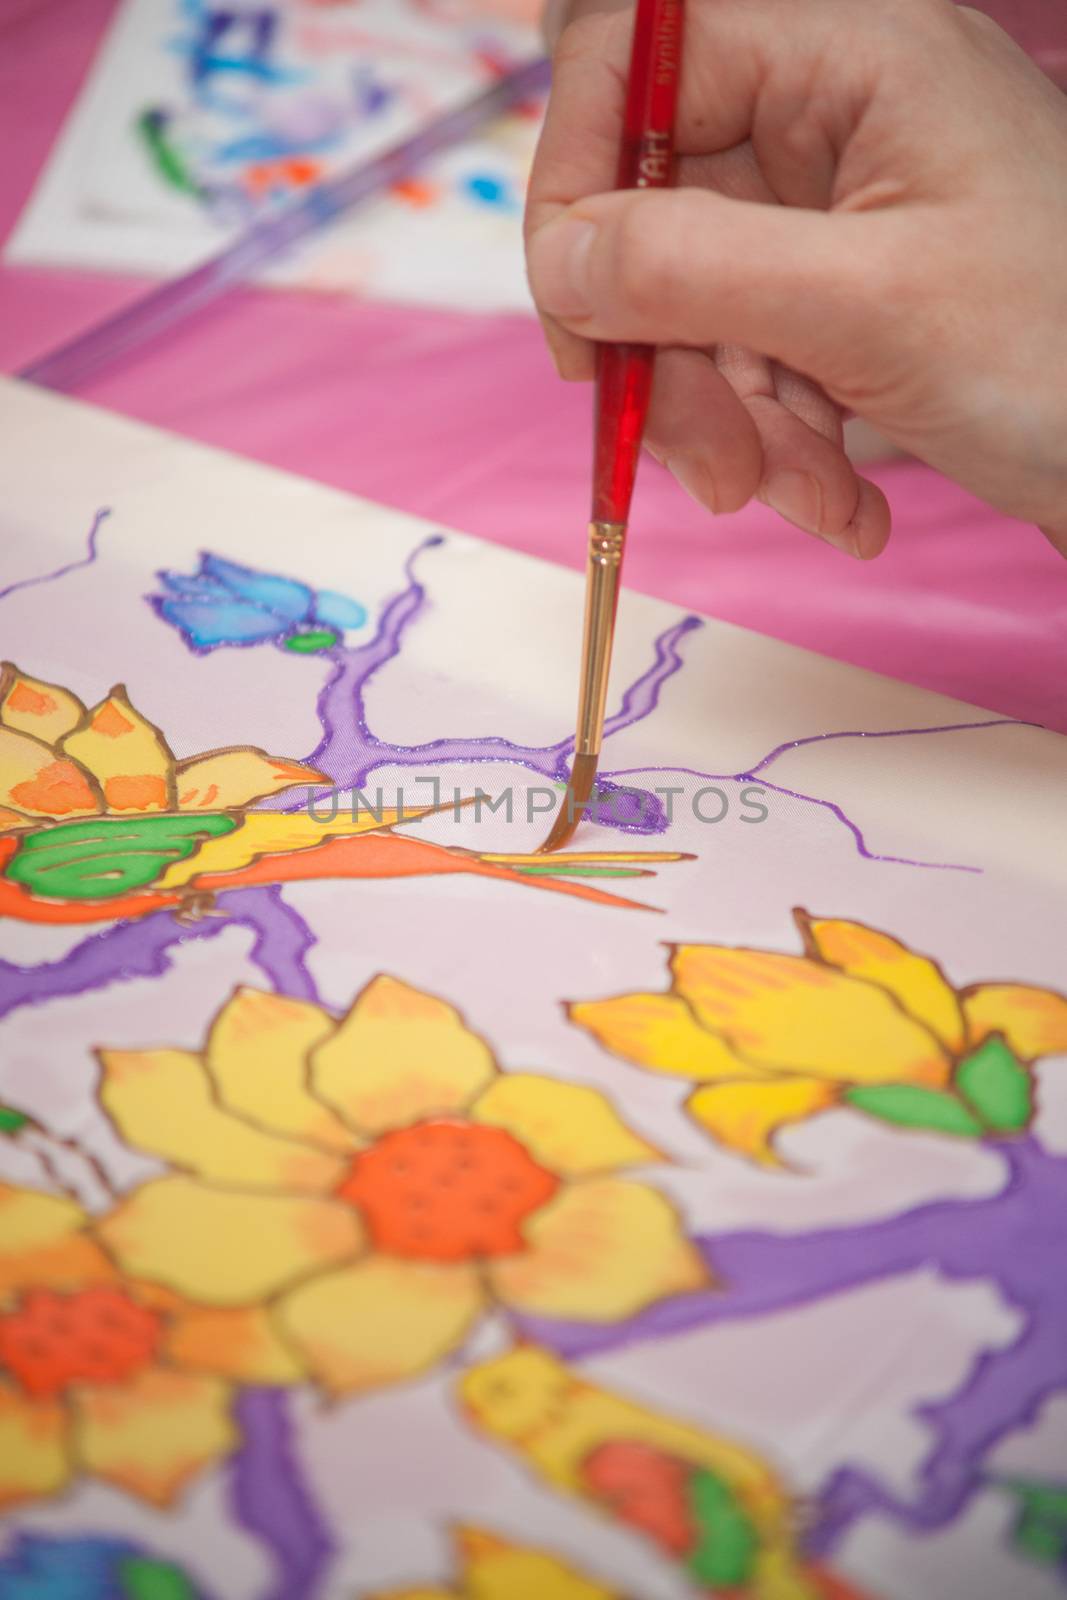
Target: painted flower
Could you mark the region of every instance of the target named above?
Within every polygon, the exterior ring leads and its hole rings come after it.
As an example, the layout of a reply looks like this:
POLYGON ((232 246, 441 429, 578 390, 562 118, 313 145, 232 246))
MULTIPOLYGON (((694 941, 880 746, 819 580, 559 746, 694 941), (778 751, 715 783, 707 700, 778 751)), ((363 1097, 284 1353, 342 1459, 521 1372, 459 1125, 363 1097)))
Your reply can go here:
POLYGON ((370 982, 340 1022, 315 1005, 267 993, 239 989, 215 1020, 203 1050, 102 1051, 102 1104, 127 1142, 183 1170, 140 1186, 100 1224, 101 1238, 124 1268, 191 1298, 230 1307, 269 1302, 274 1327, 319 1383, 332 1392, 352 1392, 411 1377, 460 1348, 481 1317, 496 1306, 522 1313, 601 1321, 624 1319, 661 1297, 702 1287, 709 1275, 668 1201, 654 1188, 618 1177, 619 1170, 661 1159, 594 1090, 528 1073, 501 1075, 487 1046, 447 1003, 385 975, 370 982))
POLYGON ((452 1530, 457 1572, 456 1582, 446 1587, 421 1585, 377 1593, 367 1600, 625 1600, 618 1588, 582 1576, 569 1565, 539 1548, 513 1542, 479 1528, 461 1527, 452 1530))
POLYGON ((91 1236, 91 1221, 74 1201, 3 1185, 0 1196, 0 1508, 59 1493, 75 1478, 92 1475, 153 1504, 168 1505, 197 1471, 232 1452, 241 1441, 229 1411, 235 1383, 296 1383, 304 1375, 295 1355, 281 1344, 260 1307, 227 1308, 183 1296, 120 1271, 91 1236))
POLYGON ((91 1535, 56 1537, 19 1532, 0 1559, 0 1594, 7 1600, 58 1600, 76 1596, 78 1600, 207 1600, 203 1593, 177 1565, 158 1557, 123 1539, 91 1535))
POLYGON ((1033 1100, 1032 1065, 1041 1057, 1067 1051, 1067 997, 1042 988, 1009 982, 978 983, 956 991, 936 963, 891 936, 850 920, 814 918, 799 910, 794 914, 804 946, 803 956, 711 945, 671 946, 671 990, 571 1004, 568 1015, 613 1053, 650 1070, 689 1078, 699 1084, 686 1103, 690 1113, 718 1142, 762 1164, 780 1165, 773 1141, 778 1129, 841 1105, 902 1127, 972 1138, 1020 1133, 1030 1122, 1033 1100))
POLYGON ((190 576, 166 571, 158 575, 167 595, 151 597, 156 614, 179 629, 188 646, 201 653, 226 645, 252 645, 270 641, 297 653, 317 653, 335 645, 344 631, 361 628, 367 621, 367 609, 343 595, 329 590, 316 591, 292 578, 261 572, 207 553, 201 555, 199 570, 190 576))
POLYGON ((236 809, 299 784, 314 785, 329 781, 313 768, 248 747, 225 748, 178 762, 161 732, 135 709, 121 684, 91 709, 66 688, 29 677, 9 662, 2 665, 0 680, 0 834, 86 819, 121 818, 124 825, 135 819, 170 816, 179 836, 211 813, 236 809))

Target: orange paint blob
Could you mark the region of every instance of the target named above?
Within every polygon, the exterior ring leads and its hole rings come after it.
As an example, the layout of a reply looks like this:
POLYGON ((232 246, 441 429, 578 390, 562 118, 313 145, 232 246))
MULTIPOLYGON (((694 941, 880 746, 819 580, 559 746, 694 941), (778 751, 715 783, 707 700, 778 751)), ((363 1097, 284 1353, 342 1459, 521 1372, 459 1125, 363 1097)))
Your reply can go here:
POLYGON ((135 1303, 123 1290, 111 1287, 94 1287, 65 1296, 44 1288, 28 1292, 14 1310, 0 1317, 0 1365, 31 1398, 54 1398, 75 1383, 106 1385, 122 1383, 151 1364, 159 1344, 162 1328, 159 1315, 135 1303))
POLYGON ((94 732, 109 738, 118 738, 134 731, 134 725, 119 709, 113 700, 108 700, 99 710, 91 721, 91 727, 94 732))
POLYGON ((375 1245, 382 1251, 412 1259, 457 1262, 519 1253, 525 1246, 520 1223, 554 1196, 560 1180, 535 1162, 523 1145, 506 1130, 455 1120, 428 1120, 382 1136, 371 1148, 357 1156, 337 1194, 360 1209, 375 1245))
POLYGON ((15 805, 29 811, 60 818, 78 812, 96 812, 98 808, 96 799, 83 772, 71 761, 62 758, 42 766, 34 777, 12 786, 9 796, 15 805))
POLYGON ((7 707, 14 712, 35 716, 45 716, 57 710, 57 703, 53 697, 42 691, 36 689, 19 679, 14 685, 7 699, 7 707))
POLYGON ((162 776, 147 775, 118 775, 105 780, 104 791, 106 803, 113 811, 141 811, 165 808, 167 801, 167 790, 166 781, 162 776))
POLYGON ((687 1485, 692 1467, 656 1447, 634 1440, 619 1439, 608 1442, 595 1449, 584 1462, 583 1479, 596 1497, 608 1505, 621 1520, 645 1533, 663 1550, 675 1556, 683 1556, 693 1547, 697 1534, 689 1507, 687 1485))

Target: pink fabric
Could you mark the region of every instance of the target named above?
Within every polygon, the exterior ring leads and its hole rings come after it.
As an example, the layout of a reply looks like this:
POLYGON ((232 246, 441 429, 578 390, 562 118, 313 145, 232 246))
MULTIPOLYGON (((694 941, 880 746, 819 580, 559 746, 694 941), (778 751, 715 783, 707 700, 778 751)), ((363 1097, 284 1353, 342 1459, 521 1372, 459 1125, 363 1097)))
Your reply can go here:
MULTIPOLYGON (((93 402, 568 565, 580 565, 589 471, 589 394, 557 382, 532 322, 420 312, 319 297, 248 290, 82 393, 93 402)), ((896 464, 875 474, 893 502, 897 527, 890 549, 880 562, 862 567, 786 528, 760 506, 711 522, 651 461, 643 468, 628 566, 630 584, 672 601, 988 707, 1067 731, 1067 567, 1034 531, 989 510, 923 467, 896 464)), ((0 0, 0 101, 5 159, 0 168, 0 237, 12 226, 93 52, 113 0, 0 0)), ((13 371, 122 303, 141 287, 135 280, 1 267, 0 272, 0 370, 13 371)), ((1064 26, 1046 0, 1016 1, 1004 19, 1030 48, 1063 62, 1064 26)))

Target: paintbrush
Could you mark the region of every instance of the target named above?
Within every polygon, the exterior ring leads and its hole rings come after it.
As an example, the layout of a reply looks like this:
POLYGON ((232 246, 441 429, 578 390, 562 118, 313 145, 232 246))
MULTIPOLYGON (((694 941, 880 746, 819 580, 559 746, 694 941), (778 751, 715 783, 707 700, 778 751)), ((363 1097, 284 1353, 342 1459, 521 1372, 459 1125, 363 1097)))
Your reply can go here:
POLYGON ((479 131, 488 122, 543 91, 550 81, 550 62, 539 58, 508 72, 484 90, 451 109, 408 138, 309 190, 302 198, 251 225, 237 240, 201 265, 154 290, 22 369, 17 376, 53 390, 70 390, 104 368, 178 326, 304 240, 316 234, 410 174, 429 159, 479 131))
MULTIPOLYGON (((588 538, 585 605, 574 760, 566 796, 541 851, 554 852, 570 840, 591 798, 601 750, 611 658, 627 524, 652 383, 655 348, 630 344, 603 344, 597 354, 592 509, 588 538)), ((616 188, 666 187, 673 179, 674 127, 681 57, 683 0, 638 0, 636 12, 616 188)))

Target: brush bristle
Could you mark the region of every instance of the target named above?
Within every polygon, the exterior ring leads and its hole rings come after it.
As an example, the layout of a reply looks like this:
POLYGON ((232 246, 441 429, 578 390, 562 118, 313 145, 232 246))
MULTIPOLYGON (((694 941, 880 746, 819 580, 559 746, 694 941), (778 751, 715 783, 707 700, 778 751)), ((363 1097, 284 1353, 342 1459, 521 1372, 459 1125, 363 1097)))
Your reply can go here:
POLYGON ((582 818, 593 789, 597 768, 597 757, 590 755, 577 755, 574 760, 571 776, 561 807, 548 836, 537 853, 551 853, 560 849, 571 840, 582 818))

